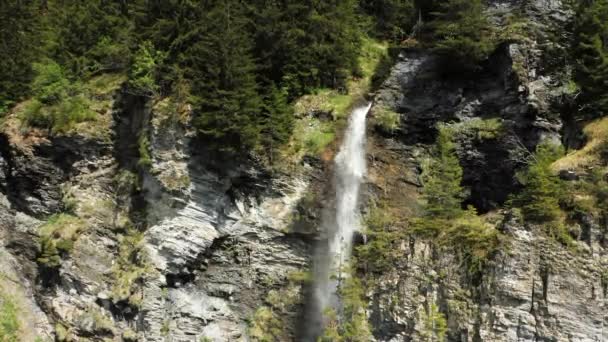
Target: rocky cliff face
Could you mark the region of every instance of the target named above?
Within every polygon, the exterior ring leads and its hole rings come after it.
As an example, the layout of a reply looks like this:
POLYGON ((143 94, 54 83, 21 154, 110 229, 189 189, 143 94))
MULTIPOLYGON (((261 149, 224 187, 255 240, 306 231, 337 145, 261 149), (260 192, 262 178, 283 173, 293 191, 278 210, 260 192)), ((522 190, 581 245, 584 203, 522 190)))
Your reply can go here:
POLYGON ((10 130, 14 118, 9 118, 6 131, 2 135, 2 152, 0 161, 2 261, 2 294, 13 296, 18 302, 26 340, 34 340, 36 336, 61 340, 171 341, 248 341, 251 322, 264 324, 263 317, 256 320, 256 311, 268 304, 270 294, 288 295, 293 302, 280 316, 287 338, 293 338, 303 287, 293 276, 308 269, 311 239, 293 226, 303 208, 302 204, 312 183, 322 180, 323 168, 302 162, 293 173, 270 172, 256 161, 212 162, 190 131, 188 112, 168 112, 163 102, 154 104, 117 91, 114 95, 114 111, 106 113, 108 138, 74 135, 50 140, 44 132, 10 130), (59 252, 60 266, 46 265, 40 258, 44 255, 43 230, 61 214, 51 239, 63 237, 64 230, 76 227, 70 238, 74 245, 68 250, 59 252))
MULTIPOLYGON (((305 271, 310 267, 311 249, 323 197, 332 180, 320 159, 303 159, 288 171, 273 171, 258 160, 221 160, 210 154, 192 132, 188 108, 174 107, 169 100, 154 103, 116 90, 112 95, 113 109, 102 115, 100 134, 76 134, 52 138, 44 132, 20 129, 15 118, 8 118, 0 138, 0 302, 9 297, 18 304, 23 340, 52 339, 66 341, 244 341, 260 339, 262 330, 274 329, 276 341, 296 341, 306 288, 305 271), (59 265, 48 261, 48 255, 61 259, 59 265)), ((391 135, 370 130, 368 146, 369 172, 363 204, 384 201, 398 209, 396 226, 407 229, 407 219, 417 211, 420 159, 434 139, 436 123, 449 123, 455 128, 465 185, 470 191, 467 200, 496 225, 505 236, 504 246, 478 276, 470 276, 453 249, 412 237, 399 244, 399 257, 385 274, 374 275, 374 285, 367 294, 370 321, 377 341, 422 341, 430 307, 435 304, 446 315, 449 341, 602 341, 607 338, 605 309, 606 285, 605 224, 586 216, 581 222, 577 252, 564 247, 543 234, 540 227, 524 223, 515 211, 500 209, 510 193, 518 189, 515 173, 524 165, 525 154, 542 139, 567 140, 570 127, 563 117, 566 71, 558 55, 567 47, 554 39, 555 29, 568 24, 570 14, 562 0, 546 1, 492 1, 489 10, 496 25, 505 25, 505 15, 519 11, 528 22, 529 37, 500 46, 480 71, 456 79, 442 73, 442 59, 422 50, 402 50, 390 75, 375 96, 375 107, 389 107, 401 115, 400 129, 391 135), (483 125, 487 119, 500 124, 500 135, 483 125)))
POLYGON ((378 341, 425 341, 424 333, 432 319, 428 313, 433 304, 446 315, 448 331, 447 338, 451 341, 601 341, 607 339, 603 272, 606 264, 606 252, 602 244, 605 229, 600 222, 588 219, 581 229, 590 232, 577 243, 578 252, 567 248, 543 234, 540 227, 524 223, 515 211, 497 210, 518 186, 514 175, 522 165, 522 153, 533 148, 542 139, 562 140, 565 129, 560 111, 564 108, 564 70, 553 54, 566 46, 546 42, 559 26, 567 25, 570 13, 561 1, 493 2, 489 10, 498 24, 502 14, 521 9, 526 17, 533 19, 534 34, 527 39, 500 47, 481 71, 466 78, 453 79, 440 73, 441 66, 436 57, 423 51, 402 51, 389 77, 375 98, 376 106, 388 107, 401 114, 401 129, 391 136, 378 135, 373 139, 369 157, 373 162, 369 176, 368 197, 375 201, 395 201, 411 212, 416 212, 415 201, 418 191, 419 160, 436 133, 433 127, 441 121, 455 128, 459 156, 464 172, 464 184, 471 190, 467 201, 488 217, 504 235, 504 247, 494 256, 479 277, 472 277, 460 261, 454 249, 437 246, 428 240, 412 238, 401 245, 400 257, 389 272, 375 277, 370 294, 370 318, 378 341), (474 123, 490 119, 499 121, 502 133, 483 137, 474 123))

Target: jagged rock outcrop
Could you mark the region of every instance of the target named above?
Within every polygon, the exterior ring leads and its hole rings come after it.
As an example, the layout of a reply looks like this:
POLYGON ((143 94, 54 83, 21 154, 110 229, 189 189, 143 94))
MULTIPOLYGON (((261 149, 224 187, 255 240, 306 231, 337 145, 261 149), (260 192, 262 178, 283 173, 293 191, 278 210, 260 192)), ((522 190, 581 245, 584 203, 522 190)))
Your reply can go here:
MULTIPOLYGON (((482 212, 491 211, 488 216, 505 236, 504 246, 484 269, 480 277, 471 276, 452 249, 414 238, 400 246, 400 257, 387 273, 377 277, 370 292, 370 320, 379 341, 417 341, 423 339, 431 305, 437 305, 447 318, 449 341, 601 341, 607 339, 603 271, 606 265, 606 252, 602 246, 603 235, 598 228, 578 242, 576 251, 557 243, 538 227, 524 223, 515 211, 497 210, 518 186, 515 174, 523 165, 523 155, 543 139, 561 140, 562 124, 559 113, 563 103, 565 70, 556 65, 550 50, 567 48, 558 41, 548 47, 547 40, 556 27, 567 24, 570 13, 561 1, 496 2, 489 7, 492 18, 499 24, 501 14, 520 9, 533 25, 535 33, 525 40, 500 46, 480 72, 457 78, 443 77, 438 57, 423 51, 406 50, 401 53, 389 77, 376 95, 375 105, 392 108, 402 116, 400 130, 391 136, 375 135, 370 150, 370 159, 374 160, 369 174, 368 197, 376 201, 397 201, 411 212, 416 212, 418 160, 436 134, 433 128, 438 123, 446 123, 454 128, 460 160, 464 171, 463 183, 471 191, 467 203, 475 205, 482 212), (499 132, 481 138, 474 124, 488 119, 496 120, 501 128, 499 132)), ((596 227, 601 223, 593 221, 585 226, 596 227)))

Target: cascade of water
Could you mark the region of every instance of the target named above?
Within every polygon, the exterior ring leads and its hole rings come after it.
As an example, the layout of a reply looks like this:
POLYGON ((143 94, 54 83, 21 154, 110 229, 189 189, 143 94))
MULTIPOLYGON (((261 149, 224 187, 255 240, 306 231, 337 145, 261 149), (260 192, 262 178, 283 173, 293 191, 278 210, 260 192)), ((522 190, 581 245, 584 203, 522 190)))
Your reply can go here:
POLYGON ((343 269, 348 266, 354 234, 359 229, 358 200, 360 186, 366 171, 365 144, 366 117, 371 107, 371 103, 365 106, 357 108, 352 112, 342 145, 338 154, 335 159, 336 211, 331 223, 325 222, 327 238, 318 248, 315 256, 313 293, 312 304, 313 310, 309 312, 310 334, 305 340, 313 340, 320 332, 323 326, 322 313, 327 309, 339 310, 340 303, 337 294, 338 288, 343 277, 343 269))

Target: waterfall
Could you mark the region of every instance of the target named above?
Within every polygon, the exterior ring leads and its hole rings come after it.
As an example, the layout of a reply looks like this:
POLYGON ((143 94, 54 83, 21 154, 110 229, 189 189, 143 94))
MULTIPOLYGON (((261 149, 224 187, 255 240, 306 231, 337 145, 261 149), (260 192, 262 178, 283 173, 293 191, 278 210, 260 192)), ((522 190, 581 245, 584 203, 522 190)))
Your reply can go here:
POLYGON ((315 253, 313 282, 313 297, 307 320, 307 336, 304 341, 314 341, 323 330, 323 312, 327 309, 333 309, 339 312, 340 304, 337 292, 341 281, 344 276, 343 269, 347 267, 352 251, 352 246, 354 234, 359 228, 358 202, 360 185, 366 172, 365 141, 366 117, 371 107, 371 103, 365 106, 356 108, 351 114, 346 132, 339 152, 335 159, 335 170, 334 174, 336 190, 335 216, 325 222, 324 226, 327 237, 320 242, 315 253))

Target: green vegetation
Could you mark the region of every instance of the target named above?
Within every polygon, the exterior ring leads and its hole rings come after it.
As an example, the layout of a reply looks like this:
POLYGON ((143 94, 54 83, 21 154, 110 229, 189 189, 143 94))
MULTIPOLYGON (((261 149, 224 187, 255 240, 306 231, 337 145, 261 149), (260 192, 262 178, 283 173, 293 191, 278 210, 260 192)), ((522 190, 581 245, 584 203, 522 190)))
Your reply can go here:
POLYGON ((164 58, 163 54, 155 50, 151 42, 149 41, 144 41, 136 52, 134 58, 132 66, 130 70, 129 80, 128 84, 130 92, 136 94, 144 96, 152 96, 158 94, 159 87, 156 83, 157 75, 159 66, 164 58))
POLYGON ((439 3, 435 20, 430 24, 433 32, 433 38, 435 42, 435 49, 440 53, 453 58, 449 66, 451 68, 460 69, 464 67, 472 67, 476 66, 478 62, 486 58, 495 48, 495 44, 490 24, 484 13, 484 6, 481 0, 447 0, 439 3))
POLYGON ((69 214, 58 214, 52 216, 39 228, 40 240, 40 252, 37 261, 49 268, 58 268, 61 264, 61 257, 70 253, 78 236, 87 225, 82 219, 69 214))
POLYGON ((608 110, 608 86, 605 81, 608 77, 608 33, 608 3, 604 1, 588 1, 578 0, 574 24, 573 55, 575 62, 575 79, 582 91, 577 101, 584 106, 584 113, 596 118, 608 110))
POLYGON ((366 1, 361 1, 361 6, 365 12, 371 15, 375 20, 375 31, 378 36, 396 43, 399 43, 407 38, 412 33, 412 29, 417 19, 418 13, 415 4, 413 0, 368 0, 366 1))
POLYGON ((455 135, 464 134, 472 134, 476 139, 480 141, 499 138, 503 132, 503 124, 501 119, 497 118, 486 119, 478 118, 473 118, 465 121, 445 126, 445 128, 451 130, 455 135))
POLYGON ((398 250, 394 246, 402 237, 398 231, 394 231, 392 226, 395 222, 395 218, 390 212, 385 202, 373 203, 364 219, 364 224, 366 228, 364 232, 367 238, 367 243, 356 247, 356 253, 357 259, 363 263, 367 275, 382 273, 391 267, 398 256, 398 250))
POLYGON ((423 167, 423 193, 422 198, 424 202, 424 212, 423 216, 431 220, 451 220, 458 217, 462 214, 461 203, 464 198, 463 189, 460 185, 463 173, 456 151, 456 146, 452 139, 452 133, 446 128, 442 126, 439 131, 432 157, 424 162, 423 167))
POLYGON ((538 145, 532 162, 526 170, 518 175, 519 180, 524 186, 523 190, 514 198, 513 202, 516 206, 520 206, 525 219, 531 222, 542 222, 555 221, 559 219, 561 215, 559 200, 561 196, 561 192, 564 188, 562 182, 551 168, 551 164, 563 155, 563 147, 547 142, 538 145))
POLYGON ((438 135, 431 158, 423 163, 422 214, 412 221, 411 232, 419 236, 430 238, 441 246, 453 248, 471 274, 479 274, 489 257, 499 246, 500 238, 498 231, 490 224, 486 223, 482 217, 478 216, 474 208, 462 209, 464 194, 461 184, 462 178, 462 169, 455 151, 456 146, 452 140, 453 130, 445 126, 440 126, 438 135))
POLYGON ((140 133, 138 140, 138 148, 139 156, 138 165, 147 168, 152 165, 152 157, 150 153, 150 142, 146 131, 145 130, 140 133))
POLYGON ((429 305, 426 311, 423 315, 422 320, 424 324, 424 329, 421 334, 424 341, 435 342, 443 342, 446 340, 447 324, 445 316, 440 312, 436 304, 433 303, 429 305))
POLYGON ((394 131, 399 129, 400 119, 400 114, 388 108, 384 107, 375 107, 373 115, 373 121, 376 126, 382 130, 388 133, 393 133, 394 131))
MULTIPOLYGON (((294 323, 287 320, 288 313, 293 312, 297 306, 302 304, 302 288, 310 282, 311 276, 309 272, 301 271, 294 271, 287 275, 287 283, 282 285, 279 289, 274 289, 269 291, 266 297, 266 305, 259 308, 255 313, 250 323, 249 332, 249 336, 253 341, 264 342, 282 341, 289 340, 288 327, 294 323)), ((274 284, 267 284, 271 286, 274 284)))
POLYGON ((114 280, 112 290, 112 297, 115 302, 124 301, 130 305, 135 307, 139 307, 143 298, 143 291, 141 288, 145 275, 151 272, 151 268, 147 264, 142 248, 143 233, 137 231, 133 228, 127 228, 126 233, 121 236, 117 259, 112 270, 114 280))
POLYGON ((20 325, 18 318, 18 309, 16 305, 6 293, 0 292, 0 341, 5 342, 16 342, 20 341, 19 334, 20 325))
POLYGON ((552 169, 552 164, 561 157, 564 153, 563 147, 549 142, 543 142, 537 146, 536 152, 534 153, 532 161, 526 170, 518 174, 518 178, 524 187, 511 201, 512 205, 520 207, 525 220, 532 223, 540 224, 545 227, 550 235, 558 241, 566 245, 572 245, 573 239, 566 227, 564 222, 565 216, 560 206, 560 201, 564 199, 565 184, 556 174, 552 169))
POLYGON ((319 339, 320 342, 362 342, 369 341, 372 337, 370 327, 367 321, 365 294, 364 287, 361 281, 357 278, 353 272, 346 270, 347 275, 342 281, 338 290, 338 294, 342 304, 341 312, 338 320, 338 314, 332 309, 328 309, 324 314, 327 321, 328 322, 322 336, 319 339))

